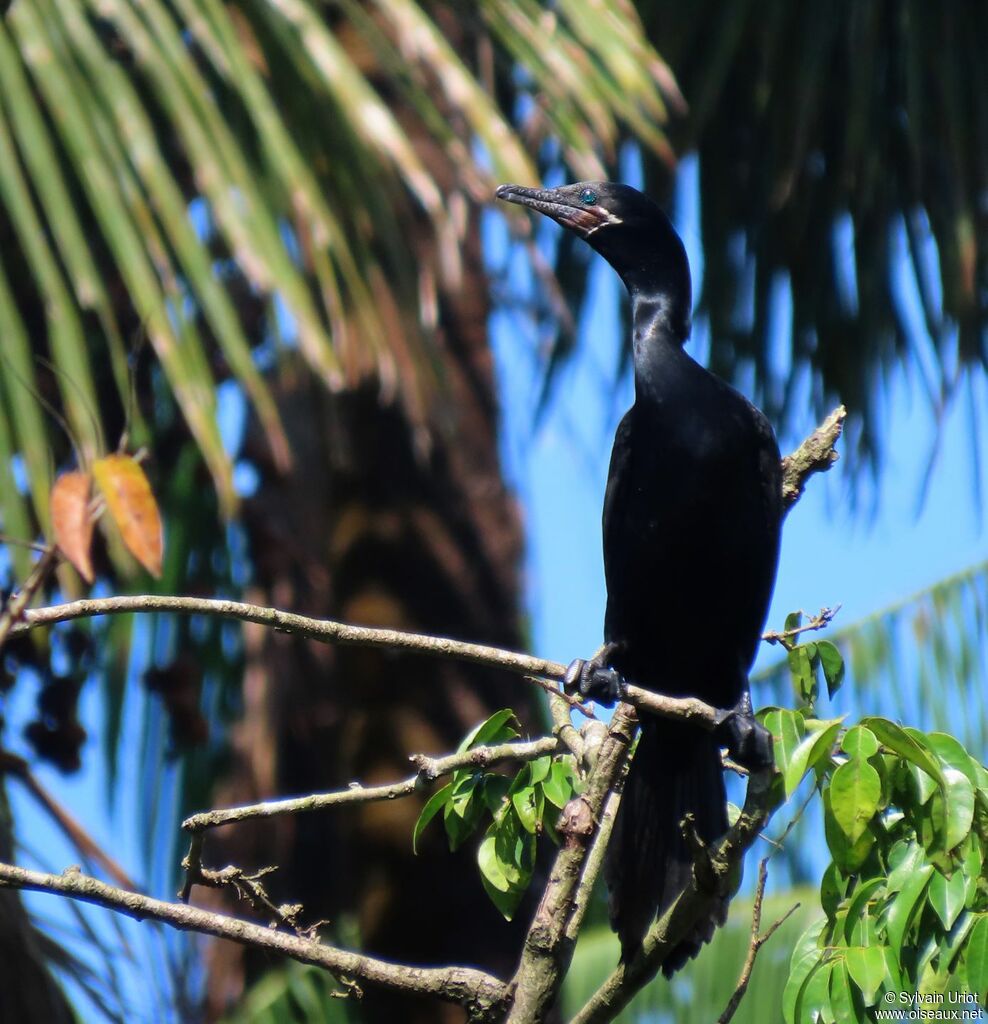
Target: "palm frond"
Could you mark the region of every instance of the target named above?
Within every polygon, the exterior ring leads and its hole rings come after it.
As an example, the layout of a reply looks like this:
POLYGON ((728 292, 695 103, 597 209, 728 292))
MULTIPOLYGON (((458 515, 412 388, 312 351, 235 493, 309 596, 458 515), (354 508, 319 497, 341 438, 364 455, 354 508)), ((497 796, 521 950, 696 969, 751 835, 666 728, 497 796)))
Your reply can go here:
MULTIPOLYGON (((980 562, 855 623, 826 634, 840 648, 847 666, 847 678, 833 702, 833 713, 847 712, 853 717, 874 713, 930 731, 946 731, 957 737, 974 756, 988 758, 988 668, 983 641, 988 620, 988 562, 980 562)), ((781 703, 791 703, 788 669, 784 660, 754 681, 760 692, 781 703)))
MULTIPOLYGON (((981 6, 932 5, 900 0, 864 6, 849 1, 809 9, 780 2, 732 6, 643 0, 638 4, 650 39, 672 66, 690 108, 669 131, 678 152, 698 151, 705 269, 702 306, 712 325, 714 368, 730 377, 754 369, 758 398, 773 415, 784 418, 802 413, 806 391, 792 385, 809 377, 809 393, 818 413, 837 395, 865 427, 859 454, 874 454, 878 429, 875 394, 890 367, 932 355, 928 381, 930 405, 937 411, 953 397, 967 368, 988 366, 988 261, 981 201, 988 183, 988 77, 981 54, 988 16, 981 6), (776 342, 775 306, 792 302, 792 336, 776 342)), ((646 153, 647 176, 658 189, 666 179, 665 169, 646 153)))
POLYGON ((345 0, 326 6, 307 0, 225 6, 217 1, 19 0, 0 21, 0 276, 0 312, 12 352, 0 367, 9 433, 27 461, 35 515, 46 524, 46 450, 63 462, 66 443, 51 444, 32 392, 53 390, 43 374, 38 387, 30 353, 51 358, 57 395, 81 458, 87 461, 114 444, 126 419, 140 436, 147 409, 132 409, 128 348, 145 333, 228 514, 235 504, 230 463, 217 429, 214 390, 222 376, 233 374, 249 396, 279 466, 291 460, 284 429, 257 359, 274 326, 331 390, 373 372, 399 395, 414 422, 423 423, 440 388, 433 356, 435 288, 457 282, 464 221, 449 193, 486 200, 495 178, 535 179, 533 151, 544 137, 519 135, 504 112, 507 67, 518 62, 532 90, 556 96, 546 125, 565 132, 569 160, 588 169, 629 129, 659 151, 667 145, 660 129, 671 78, 633 19, 605 16, 586 0, 571 0, 552 22, 553 46, 534 47, 535 34, 547 27, 545 10, 491 2, 459 29, 465 49, 449 39, 450 12, 407 1, 363 6, 345 0), (409 257, 405 224, 424 226, 436 255, 417 265, 409 257), (418 139, 424 131, 449 159, 428 166, 418 139))

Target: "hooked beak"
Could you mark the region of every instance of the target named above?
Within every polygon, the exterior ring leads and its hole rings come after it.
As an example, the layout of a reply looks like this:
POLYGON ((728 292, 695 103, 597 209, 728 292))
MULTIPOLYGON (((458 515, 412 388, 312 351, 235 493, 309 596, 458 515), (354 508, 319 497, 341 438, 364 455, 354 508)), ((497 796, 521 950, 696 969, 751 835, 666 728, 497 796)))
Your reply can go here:
POLYGON ((513 184, 501 184, 496 191, 496 198, 531 208, 586 237, 605 224, 620 221, 599 205, 587 205, 569 197, 562 190, 531 188, 513 184))

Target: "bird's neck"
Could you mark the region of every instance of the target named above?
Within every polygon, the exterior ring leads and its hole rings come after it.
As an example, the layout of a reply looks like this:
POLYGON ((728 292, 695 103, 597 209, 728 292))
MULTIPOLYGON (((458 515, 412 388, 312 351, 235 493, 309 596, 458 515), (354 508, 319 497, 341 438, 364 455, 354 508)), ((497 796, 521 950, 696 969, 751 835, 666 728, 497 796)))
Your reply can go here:
POLYGON ((664 388, 674 386, 675 367, 688 358, 683 350, 683 344, 688 334, 688 314, 677 308, 667 294, 652 292, 632 292, 632 345, 636 393, 642 398, 657 394, 664 388))

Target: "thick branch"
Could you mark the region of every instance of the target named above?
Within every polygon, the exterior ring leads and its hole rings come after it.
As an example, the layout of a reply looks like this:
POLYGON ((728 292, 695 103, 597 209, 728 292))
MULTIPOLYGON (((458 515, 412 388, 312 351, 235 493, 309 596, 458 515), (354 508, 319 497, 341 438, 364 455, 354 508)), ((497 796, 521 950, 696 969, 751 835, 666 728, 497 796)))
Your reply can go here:
POLYGON ((571 801, 564 810, 557 827, 565 839, 550 873, 550 878, 528 932, 519 966, 513 979, 514 999, 506 1024, 541 1024, 556 1001, 561 983, 568 969, 578 928, 572 926, 575 919, 581 919, 585 908, 577 897, 588 898, 591 881, 582 886, 581 879, 589 870, 596 872, 601 858, 596 857, 587 865, 588 852, 596 847, 605 807, 626 764, 636 725, 634 711, 628 704, 619 704, 615 712, 600 750, 585 793, 571 801))
POLYGON ((668 952, 688 934, 699 920, 711 914, 715 903, 720 903, 729 890, 733 873, 767 821, 771 808, 770 789, 774 771, 768 770, 750 775, 745 804, 737 821, 720 844, 710 852, 708 867, 712 886, 700 885, 696 879, 646 934, 641 951, 631 962, 619 964, 570 1024, 603 1024, 614 1019, 640 989, 653 979, 668 952))
POLYGON ((474 1020, 494 1020, 503 1010, 508 994, 507 986, 495 977, 473 968, 457 967, 423 968, 396 964, 332 947, 318 941, 288 934, 232 917, 176 903, 165 902, 112 886, 72 869, 57 875, 27 870, 0 862, 0 886, 53 893, 100 906, 139 920, 149 919, 159 921, 177 929, 216 936, 256 948, 286 955, 300 962, 320 967, 334 974, 411 994, 429 995, 466 1007, 474 1020))

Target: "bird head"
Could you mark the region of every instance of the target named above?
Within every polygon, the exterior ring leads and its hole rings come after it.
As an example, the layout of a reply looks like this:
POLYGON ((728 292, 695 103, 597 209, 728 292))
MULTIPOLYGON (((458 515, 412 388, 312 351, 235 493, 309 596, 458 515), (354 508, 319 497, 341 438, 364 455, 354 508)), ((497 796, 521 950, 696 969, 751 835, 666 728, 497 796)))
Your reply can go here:
POLYGON ((681 341, 688 335, 691 305, 691 283, 688 262, 682 242, 665 214, 655 202, 633 187, 617 182, 585 181, 546 190, 511 184, 500 185, 496 191, 498 199, 528 207, 551 218, 583 239, 604 257, 620 275, 636 304, 658 303, 664 311, 670 331, 681 341))

